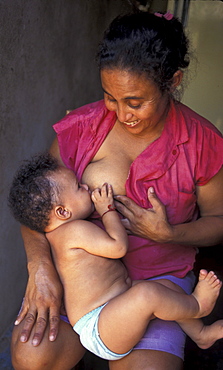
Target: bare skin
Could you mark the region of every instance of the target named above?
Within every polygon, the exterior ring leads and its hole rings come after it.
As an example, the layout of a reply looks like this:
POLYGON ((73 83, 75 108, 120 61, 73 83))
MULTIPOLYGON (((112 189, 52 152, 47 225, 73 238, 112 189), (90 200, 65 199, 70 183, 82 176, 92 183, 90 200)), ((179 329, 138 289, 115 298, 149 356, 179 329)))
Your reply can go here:
MULTIPOLYGON (((125 183, 131 163, 145 148, 161 134, 168 108, 168 97, 166 96, 160 101, 153 85, 148 85, 147 94, 151 96, 146 100, 150 102, 153 95, 157 97, 148 107, 155 109, 151 115, 157 119, 142 120, 139 124, 132 128, 122 123, 125 121, 130 122, 141 119, 140 109, 133 108, 142 100, 123 100, 122 97, 127 96, 134 91, 134 85, 128 90, 129 77, 122 74, 114 75, 110 81, 111 73, 102 76, 103 87, 108 93, 113 102, 108 102, 105 93, 105 99, 108 109, 116 111, 117 117, 117 122, 97 153, 85 170, 83 176, 83 182, 88 184, 91 190, 98 187, 106 181, 112 184, 115 194, 121 194, 117 206, 126 218, 125 225, 130 232, 143 237, 151 237, 155 240, 164 240, 168 241, 171 236, 176 243, 180 238, 184 240, 186 244, 192 243, 198 246, 218 244, 222 239, 223 224, 222 220, 223 198, 222 190, 223 180, 223 174, 222 170, 205 185, 197 188, 197 201, 201 211, 201 217, 198 221, 176 226, 174 233, 167 221, 164 207, 154 193, 148 195, 153 206, 153 211, 147 212, 125 197, 125 183), (153 223, 161 225, 160 234, 150 232, 153 223), (120 86, 126 86, 126 91, 121 92, 114 78, 120 81, 120 86), (112 90, 113 82, 117 88, 112 90), (118 96, 116 92, 118 88, 118 96)), ((50 343, 48 339, 53 340, 62 335, 58 325, 62 294, 62 287, 56 273, 51 259, 49 245, 44 236, 23 228, 23 237, 28 259, 29 279, 27 287, 23 309, 18 317, 18 324, 23 320, 20 332, 24 342, 26 342, 31 334, 31 339, 36 338, 36 345, 41 342, 42 338, 46 338, 45 343, 50 343), (42 270, 47 276, 48 285, 42 284, 42 280, 35 279, 39 276, 43 276, 42 270), (43 323, 32 331, 36 319, 44 319, 43 323), (50 334, 45 329, 49 318, 51 327, 50 334)), ((112 370, 126 369, 180 370, 182 366, 182 360, 170 354, 144 350, 133 351, 126 358, 119 361, 112 362, 110 366, 112 370)), ((51 153, 63 163, 60 156, 57 140, 55 140, 51 148, 51 153)), ((76 339, 69 343, 73 351, 80 351, 76 339)), ((12 350, 12 357, 21 349, 16 340, 12 350)), ((180 75, 176 75, 173 80, 174 87, 180 83, 180 75)), ((24 347, 24 353, 29 353, 25 348, 27 343, 21 343, 24 347)), ((137 75, 137 79, 131 79, 138 85, 139 80, 137 75)), ((33 361, 36 361, 37 355, 33 354, 33 361)), ((54 361, 50 367, 54 369, 54 361)), ((145 86, 144 78, 141 83, 145 86)), ((19 335, 15 330, 15 336, 19 335)), ((65 361, 66 357, 61 354, 65 361)))
POLYGON ((86 189, 80 189, 79 185, 73 186, 75 183, 75 176, 73 172, 63 167, 57 177, 54 173, 54 178, 61 179, 61 172, 65 172, 65 175, 70 174, 74 177, 67 179, 72 185, 70 191, 67 190, 69 186, 65 187, 65 182, 60 182, 63 192, 67 195, 62 197, 63 208, 66 209, 66 213, 62 213, 58 215, 57 206, 51 218, 46 236, 51 245, 55 263, 65 290, 65 306, 72 326, 84 315, 93 309, 103 304, 117 295, 128 290, 131 286, 131 281, 124 266, 120 260, 126 253, 128 248, 128 238, 125 230, 120 221, 118 214, 115 210, 107 212, 109 210, 108 206, 114 208, 113 194, 111 186, 104 184, 101 190, 95 189, 92 194, 92 198, 97 205, 96 210, 102 217, 106 232, 91 222, 79 218, 79 215, 83 215, 85 209, 88 209, 88 217, 92 212, 92 203, 90 195, 86 189))
POLYGON ((106 212, 108 205, 114 206, 111 187, 103 185, 101 191, 97 189, 93 191, 92 196, 97 212, 102 216, 105 231, 90 222, 77 219, 78 215, 77 208, 81 211, 75 201, 76 192, 67 194, 67 203, 63 197, 64 207, 70 216, 58 221, 67 223, 57 226, 57 219, 53 219, 50 223, 50 231, 46 235, 51 244, 57 269, 60 275, 65 291, 65 303, 69 319, 73 326, 84 315, 102 304, 108 302, 100 313, 98 326, 101 339, 110 350, 117 353, 124 353, 130 350, 142 337, 150 320, 155 317, 165 320, 183 320, 184 327, 189 335, 192 330, 193 337, 204 342, 209 343, 214 337, 218 339, 223 336, 222 322, 211 329, 212 337, 210 341, 207 329, 206 334, 207 338, 203 339, 201 333, 202 324, 196 320, 190 321, 186 319, 198 318, 208 315, 213 309, 222 284, 214 273, 201 270, 198 283, 192 295, 187 295, 178 291, 177 286, 168 280, 150 281, 131 281, 122 263, 117 259, 127 252, 127 240, 116 211, 106 212), (71 198, 73 200, 74 212, 72 208, 71 198))
POLYGON ((60 319, 59 328, 59 332, 55 341, 49 341, 49 324, 47 326, 44 337, 40 344, 37 346, 33 346, 32 341, 34 334, 38 329, 34 326, 29 339, 25 344, 19 340, 23 327, 23 322, 14 328, 11 345, 11 350, 17 349, 17 351, 13 352, 12 361, 13 368, 17 370, 38 370, 42 369, 47 370, 69 370, 73 368, 74 364, 77 364, 81 359, 86 351, 80 343, 79 337, 72 329, 70 325, 61 320, 60 319))
POLYGON ((213 272, 208 273, 204 270, 201 270, 199 280, 195 290, 191 296, 180 293, 174 284, 169 284, 170 282, 160 280, 151 284, 153 282, 144 282, 138 283, 125 293, 109 302, 100 314, 99 323, 99 330, 101 338, 106 345, 115 352, 121 353, 125 352, 138 342, 147 326, 149 320, 153 318, 154 316, 165 320, 170 320, 175 317, 180 326, 182 322, 188 335, 193 336, 193 340, 196 338, 204 346, 213 343, 213 337, 220 339, 223 335, 223 320, 218 321, 214 327, 206 327, 205 334, 208 336, 204 339, 202 331, 198 331, 203 325, 200 320, 178 320, 178 315, 183 315, 184 318, 194 310, 198 301, 199 307, 196 317, 200 317, 209 313, 217 299, 221 285, 221 283, 213 272), (139 295, 139 289, 142 289, 142 299, 139 295), (138 297, 141 303, 137 307, 138 301, 138 297), (192 299, 196 297, 197 303, 192 299), (207 300, 208 294, 208 290, 210 295, 207 300), (140 319, 139 316, 139 309, 140 311, 140 319), (153 293, 150 292, 154 289, 153 293))
MULTIPOLYGON (((126 269, 120 260, 126 253, 128 249, 128 238, 114 205, 112 186, 105 183, 101 189, 95 189, 91 194, 87 185, 78 183, 77 178, 71 170, 62 166, 52 174, 48 175, 49 180, 54 183, 59 193, 51 211, 48 224, 45 230, 46 236, 50 243, 56 266, 64 288, 65 305, 70 323, 73 327, 80 318, 101 305, 107 303, 100 313, 98 325, 100 336, 104 344, 113 352, 122 354, 130 350, 142 337, 150 321, 155 317, 165 320, 182 320, 185 329, 189 335, 191 330, 194 338, 200 339, 202 323, 197 324, 197 320, 187 320, 207 316, 212 310, 218 297, 221 286, 221 282, 212 271, 201 270, 198 283, 193 293, 189 295, 180 292, 176 285, 168 280, 162 279, 158 281, 131 281, 126 269), (105 230, 85 219, 92 214, 94 207, 102 219, 105 230)), ((212 337, 219 339, 219 324, 211 329, 212 337)), ((210 338, 206 329, 206 338, 202 342, 210 343, 210 338)))

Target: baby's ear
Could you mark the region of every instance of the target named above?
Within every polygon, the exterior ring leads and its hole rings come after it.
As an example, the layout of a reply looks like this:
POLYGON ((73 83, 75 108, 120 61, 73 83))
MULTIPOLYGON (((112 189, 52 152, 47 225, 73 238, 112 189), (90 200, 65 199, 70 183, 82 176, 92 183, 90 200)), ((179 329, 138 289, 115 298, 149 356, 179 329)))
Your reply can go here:
POLYGON ((57 206, 56 208, 55 206, 55 211, 56 217, 60 219, 61 220, 66 220, 70 218, 71 216, 72 215, 70 210, 62 206, 57 206))

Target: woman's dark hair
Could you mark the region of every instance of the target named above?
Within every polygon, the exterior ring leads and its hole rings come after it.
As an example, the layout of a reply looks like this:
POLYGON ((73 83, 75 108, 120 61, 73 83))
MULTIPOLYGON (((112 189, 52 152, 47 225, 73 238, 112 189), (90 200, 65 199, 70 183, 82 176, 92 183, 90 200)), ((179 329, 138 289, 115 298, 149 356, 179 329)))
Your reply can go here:
POLYGON ((25 161, 19 169, 14 178, 10 190, 8 200, 8 204, 14 216, 17 221, 35 231, 44 232, 45 229, 49 222, 49 218, 50 212, 53 208, 55 197, 58 192, 54 182, 49 178, 49 174, 56 171, 59 167, 57 160, 47 153, 32 157, 30 161, 25 161))
POLYGON ((100 70, 117 68, 123 70, 145 76, 157 84, 161 92, 170 92, 171 84, 174 73, 178 70, 182 70, 188 67, 189 63, 188 46, 188 40, 184 33, 183 27, 179 20, 175 18, 168 20, 164 16, 159 17, 154 14, 143 12, 130 14, 119 16, 113 20, 105 34, 103 40, 99 46, 97 57, 98 65, 100 70))

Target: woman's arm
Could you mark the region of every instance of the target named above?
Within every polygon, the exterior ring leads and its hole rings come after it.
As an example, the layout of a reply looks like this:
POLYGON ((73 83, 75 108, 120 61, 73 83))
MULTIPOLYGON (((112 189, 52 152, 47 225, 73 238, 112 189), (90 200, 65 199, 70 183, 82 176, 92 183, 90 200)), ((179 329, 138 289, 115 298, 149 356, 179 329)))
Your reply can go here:
POLYGON ((138 206, 135 202, 124 196, 116 196, 117 201, 115 205, 118 210, 127 218, 122 221, 124 225, 129 232, 142 237, 151 239, 160 243, 173 243, 198 246, 208 246, 215 245, 223 241, 223 167, 205 186, 197 186, 197 201, 200 211, 200 218, 193 222, 176 225, 169 225, 164 205, 159 200, 156 196, 153 188, 149 188, 148 193, 149 200, 153 208, 149 209, 144 209, 138 206))
POLYGON ((26 342, 29 338, 32 329, 35 324, 35 332, 32 341, 33 345, 38 345, 42 340, 48 320, 50 324, 49 340, 54 341, 57 336, 60 317, 60 310, 62 302, 63 289, 56 270, 52 261, 50 247, 44 235, 33 231, 22 225, 21 231, 27 256, 28 275, 29 273, 28 281, 22 307, 15 323, 17 325, 23 320, 25 321, 21 332, 20 339, 22 342, 26 342))
MULTIPOLYGON (((26 342, 29 338, 32 329, 35 325, 34 335, 32 339, 33 345, 38 345, 42 340, 48 320, 50 324, 49 339, 50 341, 54 341, 57 336, 60 318, 60 310, 62 302, 63 289, 58 275, 52 260, 50 247, 45 235, 31 230, 23 225, 21 230, 27 257, 28 275, 28 281, 22 307, 16 321, 17 326, 23 319, 24 321, 23 328, 20 337, 21 342, 26 342)), ((61 165, 63 165, 60 155, 57 139, 55 139, 50 150, 51 154, 57 158, 61 165)))

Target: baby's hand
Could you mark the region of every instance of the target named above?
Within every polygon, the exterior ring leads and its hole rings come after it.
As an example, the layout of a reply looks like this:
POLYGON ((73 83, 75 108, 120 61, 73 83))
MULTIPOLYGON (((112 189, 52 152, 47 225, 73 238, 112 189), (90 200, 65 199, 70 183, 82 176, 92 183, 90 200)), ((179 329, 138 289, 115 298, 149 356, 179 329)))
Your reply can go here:
POLYGON ((110 184, 104 183, 101 189, 98 188, 94 190, 93 191, 91 195, 93 201, 96 209, 99 214, 101 215, 109 209, 109 207, 107 206, 114 207, 113 192, 112 186, 110 184))

